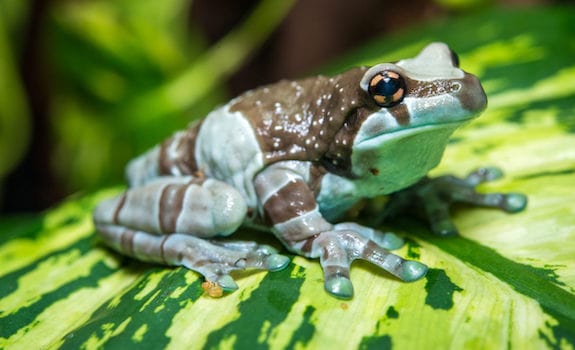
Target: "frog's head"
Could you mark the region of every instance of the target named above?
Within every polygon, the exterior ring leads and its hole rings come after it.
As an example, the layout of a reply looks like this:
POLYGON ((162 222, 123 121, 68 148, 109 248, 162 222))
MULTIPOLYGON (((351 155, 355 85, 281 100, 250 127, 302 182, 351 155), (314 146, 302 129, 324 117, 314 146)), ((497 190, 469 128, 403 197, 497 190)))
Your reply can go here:
POLYGON ((448 139, 455 129, 478 115, 486 107, 487 99, 479 80, 474 76, 465 72, 459 68, 457 55, 442 43, 432 43, 423 49, 416 57, 399 61, 395 63, 384 63, 368 68, 359 84, 366 97, 376 108, 363 120, 354 139, 352 154, 352 173, 361 178, 376 177, 377 188, 370 189, 380 194, 394 192, 415 182, 437 165, 442 155, 448 139))

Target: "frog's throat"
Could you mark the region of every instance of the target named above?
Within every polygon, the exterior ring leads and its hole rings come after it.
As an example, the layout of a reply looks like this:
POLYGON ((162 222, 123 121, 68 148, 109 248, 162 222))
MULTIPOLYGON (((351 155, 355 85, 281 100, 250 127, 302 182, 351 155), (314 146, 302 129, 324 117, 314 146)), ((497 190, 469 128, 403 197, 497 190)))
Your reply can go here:
POLYGON ((391 193, 404 188, 416 182, 439 164, 448 141, 453 132, 465 122, 458 121, 432 125, 422 125, 389 133, 379 135, 368 140, 364 140, 354 146, 352 154, 352 173, 362 180, 365 192, 378 195, 391 193))

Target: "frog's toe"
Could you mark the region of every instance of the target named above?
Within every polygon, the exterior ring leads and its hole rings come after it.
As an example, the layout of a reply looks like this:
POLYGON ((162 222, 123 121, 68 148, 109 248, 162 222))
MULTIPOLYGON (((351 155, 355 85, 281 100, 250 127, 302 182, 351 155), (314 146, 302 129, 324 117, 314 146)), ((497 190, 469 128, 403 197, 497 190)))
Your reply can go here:
POLYGON ((271 271, 278 271, 283 269, 287 267, 291 259, 281 254, 273 253, 270 254, 266 251, 259 250, 249 253, 246 258, 241 260, 241 265, 236 264, 236 266, 243 268, 253 268, 266 270, 271 271))
POLYGON ((426 265, 416 261, 408 260, 403 263, 400 270, 398 277, 407 282, 415 281, 423 277, 427 273, 428 269, 426 265))
POLYGON ((226 293, 232 292, 238 289, 238 286, 231 276, 226 274, 226 275, 219 276, 216 280, 217 284, 222 288, 224 292, 228 292, 226 293))
POLYGON ((474 170, 465 177, 464 181, 470 185, 475 186, 481 183, 492 181, 504 177, 504 172, 500 168, 496 167, 485 167, 474 170))
POLYGON ((383 232, 379 230, 374 229, 351 222, 345 222, 334 225, 334 230, 339 231, 343 231, 347 230, 352 231, 376 243, 383 248, 390 250, 398 249, 403 246, 404 240, 400 237, 390 232, 383 232))
MULTIPOLYGON (((413 281, 422 277, 427 272, 427 266, 411 260, 406 260, 384 248, 377 242, 357 232, 347 229, 346 230, 326 231, 314 238, 315 242, 311 245, 317 249, 313 252, 311 256, 319 256, 324 275, 324 286, 327 292, 340 299, 350 299, 353 295, 353 286, 350 280, 350 264, 355 260, 365 260, 405 281, 413 281)), ((392 235, 395 244, 401 243, 398 236, 392 235)))
POLYGON ((493 181, 497 179, 501 178, 505 175, 502 169, 498 167, 485 167, 477 170, 477 172, 481 174, 484 181, 493 181))
POLYGON ((289 258, 283 255, 277 254, 270 254, 265 260, 265 268, 270 271, 278 271, 282 270, 288 266, 290 262, 289 258))
POLYGON ((342 276, 332 276, 332 278, 326 279, 324 285, 325 290, 332 295, 337 298, 342 299, 351 299, 353 296, 353 285, 349 278, 342 276))
POLYGON ((404 259, 394 254, 374 245, 368 245, 364 250, 361 258, 374 264, 387 271, 393 275, 404 281, 414 281, 424 276, 427 271, 427 266, 416 261, 404 259))
POLYGON ((527 205, 527 198, 524 194, 518 193, 508 193, 504 195, 504 200, 502 204, 502 209, 510 213, 514 213, 522 211, 527 205))

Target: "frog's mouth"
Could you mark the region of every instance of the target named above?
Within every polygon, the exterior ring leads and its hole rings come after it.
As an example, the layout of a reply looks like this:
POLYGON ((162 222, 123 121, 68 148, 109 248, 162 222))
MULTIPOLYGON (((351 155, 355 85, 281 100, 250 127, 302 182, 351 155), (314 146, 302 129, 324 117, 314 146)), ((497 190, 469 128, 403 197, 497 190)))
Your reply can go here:
MULTIPOLYGON (((354 149, 380 149, 384 147, 400 140, 413 138, 417 135, 424 134, 432 140, 441 139, 445 137, 449 138, 450 135, 458 128, 468 123, 476 117, 472 116, 468 118, 452 122, 447 122, 435 124, 430 124, 416 125, 409 127, 399 127, 368 138, 360 139, 356 139, 354 143, 354 149), (437 135, 432 134, 437 131, 437 135), (444 136, 447 131, 448 135, 444 136)), ((421 142, 418 137, 418 143, 422 143, 421 142)))

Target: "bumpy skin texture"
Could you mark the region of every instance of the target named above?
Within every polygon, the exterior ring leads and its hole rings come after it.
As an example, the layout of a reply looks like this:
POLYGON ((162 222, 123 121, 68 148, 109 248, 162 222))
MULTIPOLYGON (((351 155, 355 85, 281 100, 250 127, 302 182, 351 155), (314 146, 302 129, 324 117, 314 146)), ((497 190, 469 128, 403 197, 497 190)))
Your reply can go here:
POLYGON ((402 238, 350 222, 336 223, 349 208, 362 199, 391 194, 392 200, 385 212, 394 213, 414 201, 421 205, 429 218, 434 232, 447 236, 457 232, 448 216, 448 205, 455 200, 516 212, 525 207, 526 198, 518 194, 477 194, 475 185, 502 175, 497 169, 488 168, 474 172, 463 180, 445 176, 432 181, 425 176, 440 160, 449 137, 456 128, 478 115, 486 106, 486 97, 477 78, 459 69, 456 56, 445 44, 433 43, 423 49, 418 56, 393 63, 383 63, 370 68, 355 68, 333 77, 320 76, 296 81, 283 81, 247 92, 207 115, 203 120, 176 134, 127 165, 130 188, 124 194, 101 203, 94 212, 95 225, 104 241, 120 252, 142 260, 184 266, 201 274, 207 279, 206 290, 213 296, 238 288, 229 273, 234 270, 249 268, 280 270, 290 261, 269 247, 255 243, 223 240, 217 237, 230 235, 242 225, 270 231, 293 253, 319 259, 324 272, 326 290, 338 298, 349 298, 354 294, 350 279, 350 264, 357 259, 369 261, 404 281, 412 281, 423 277, 428 267, 419 262, 406 260, 388 251, 403 245, 402 238))

